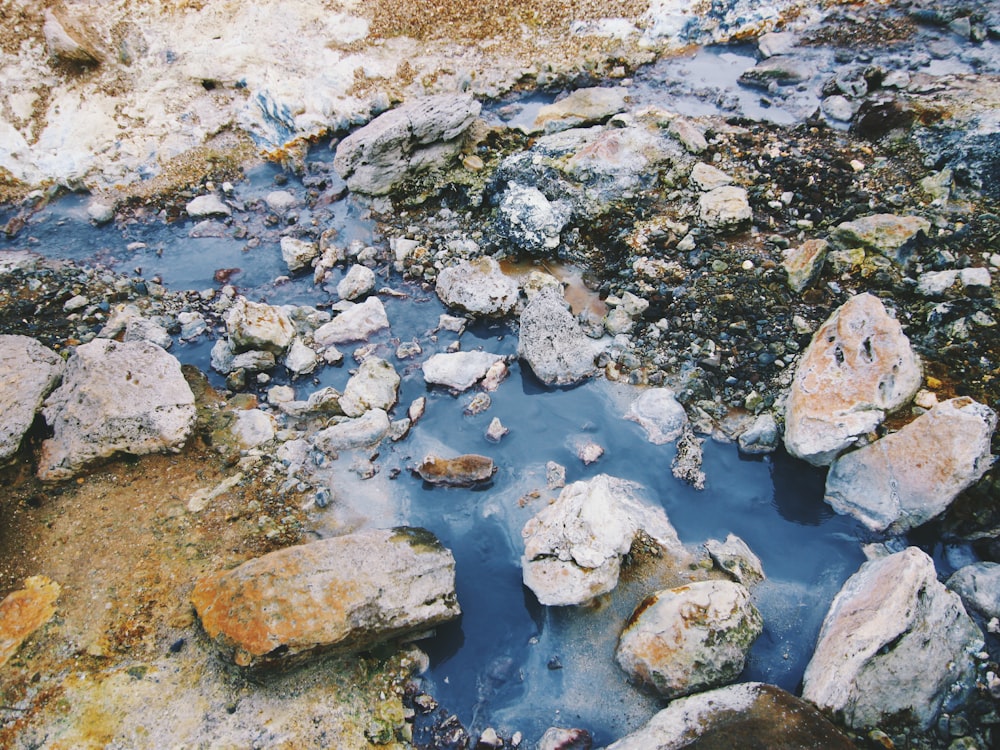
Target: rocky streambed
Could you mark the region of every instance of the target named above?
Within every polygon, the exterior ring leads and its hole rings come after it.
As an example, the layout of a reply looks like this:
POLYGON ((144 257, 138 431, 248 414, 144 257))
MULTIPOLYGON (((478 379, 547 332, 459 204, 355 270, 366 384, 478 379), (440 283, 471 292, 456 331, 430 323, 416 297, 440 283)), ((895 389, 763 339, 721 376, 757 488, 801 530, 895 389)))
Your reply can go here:
MULTIPOLYGON (((736 2, 707 10, 621 7, 613 20, 586 8, 523 25, 507 56, 481 56, 507 32, 487 23, 461 55, 450 39, 376 7, 367 27, 345 10, 332 57, 369 60, 369 78, 406 89, 386 99, 360 83, 333 104, 305 95, 308 64, 262 94, 268 66, 255 58, 243 77, 198 73, 199 95, 181 85, 198 57, 180 55, 188 73, 163 82, 218 129, 211 135, 180 115, 176 141, 142 123, 110 149, 98 127, 46 160, 62 118, 25 117, 26 93, 12 88, 5 123, 23 139, 2 153, 11 200, 0 208, 0 392, 3 462, 0 738, 9 747, 683 747, 695 742, 800 747, 992 747, 1000 692, 996 579, 998 352, 1000 21, 991 5, 745 9, 736 2), (563 23, 573 32, 542 68, 523 65, 563 23), (179 162, 142 160, 168 145, 198 146, 179 162), (249 90, 257 103, 235 128, 221 126, 249 90), (244 136, 280 152, 255 163, 244 136), (421 48, 407 71, 392 54, 421 48), (740 39, 726 46, 687 48, 685 43, 740 39)), ((117 78, 131 107, 100 117, 148 116, 153 102, 128 88, 147 80, 168 14, 145 9, 117 31, 118 61, 108 57, 99 16, 86 39, 65 7, 43 14, 50 97, 117 78)), ((10 70, 44 64, 30 13, 20 11, 21 52, 3 47, 10 70)), ((218 19, 212 10, 177 9, 183 23, 218 19)), ((305 3, 290 18, 330 19, 305 3)), ((252 60, 227 41, 222 61, 252 60)))

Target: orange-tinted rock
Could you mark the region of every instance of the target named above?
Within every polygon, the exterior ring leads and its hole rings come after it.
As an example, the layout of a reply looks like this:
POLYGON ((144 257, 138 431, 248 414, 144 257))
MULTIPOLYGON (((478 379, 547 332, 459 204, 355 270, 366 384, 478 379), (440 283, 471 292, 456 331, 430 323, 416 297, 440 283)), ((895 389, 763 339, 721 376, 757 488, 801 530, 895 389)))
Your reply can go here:
POLYGON ((332 650, 350 653, 405 634, 421 631, 457 617, 460 613, 454 590, 454 558, 429 531, 411 528, 371 530, 279 550, 230 570, 211 574, 198 581, 191 597, 205 632, 239 666, 264 665, 307 653, 332 650))
POLYGON ((417 468, 417 472, 423 480, 433 484, 452 486, 468 486, 489 481, 496 470, 494 463, 489 457, 476 454, 465 454, 449 459, 436 456, 432 454, 425 457, 417 468))
POLYGON ((0 667, 14 655, 25 639, 47 622, 56 612, 55 604, 60 592, 60 585, 43 576, 33 576, 25 580, 25 588, 11 593, 0 604, 0 667))

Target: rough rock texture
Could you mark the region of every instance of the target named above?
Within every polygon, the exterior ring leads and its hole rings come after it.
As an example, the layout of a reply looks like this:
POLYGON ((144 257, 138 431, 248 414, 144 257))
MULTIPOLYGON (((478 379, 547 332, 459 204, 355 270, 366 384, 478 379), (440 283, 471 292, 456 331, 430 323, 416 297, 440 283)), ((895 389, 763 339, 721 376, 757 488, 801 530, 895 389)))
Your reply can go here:
POLYGON ((728 686, 673 701, 641 728, 612 744, 606 750, 680 750, 687 747, 708 748, 768 748, 786 750, 853 750, 854 744, 812 705, 775 686, 752 682, 728 686))
POLYGON ((682 435, 688 420, 683 407, 676 399, 672 390, 667 388, 651 388, 643 391, 629 406, 625 418, 641 425, 646 432, 648 441, 658 445, 672 442, 682 435))
POLYGON ((293 272, 308 267, 313 259, 319 255, 319 247, 317 243, 305 241, 294 237, 282 237, 280 243, 281 255, 287 266, 289 271, 293 272))
POLYGON ((947 581, 947 587, 959 595, 967 608, 978 611, 988 618, 1000 617, 1000 564, 992 562, 978 562, 960 568, 947 581))
POLYGON ((69 478, 89 462, 121 452, 139 455, 180 449, 190 433, 196 416, 194 397, 182 374, 179 362, 161 348, 144 341, 120 343, 104 339, 97 339, 78 347, 67 363, 62 385, 44 402, 43 415, 55 434, 43 443, 37 476, 46 481, 69 478))
POLYGON ((375 333, 389 327, 389 322, 382 302, 376 297, 369 297, 364 302, 354 305, 323 325, 314 332, 314 340, 319 347, 325 348, 340 344, 365 340, 375 333))
POLYGON ((564 200, 549 200, 542 191, 535 187, 512 182, 508 185, 501 198, 498 210, 497 230, 506 242, 518 249, 534 255, 548 255, 559 246, 561 232, 573 213, 570 205, 564 200))
POLYGON ((699 210, 701 220, 711 228, 724 230, 737 228, 752 220, 752 212, 749 203, 746 190, 735 186, 727 185, 710 190, 699 198, 699 210))
POLYGON ((315 369, 318 364, 318 356, 315 351, 302 342, 300 338, 295 338, 291 344, 284 358, 283 362, 286 368, 291 372, 293 376, 299 376, 311 373, 315 369))
POLYGON ((991 438, 997 423, 997 414, 966 396, 943 401, 899 430, 834 461, 827 476, 825 500, 838 512, 852 514, 876 532, 890 528, 895 532, 903 532, 918 526, 943 512, 960 493, 979 479, 995 461, 990 452, 991 438))
POLYGON ((751 601, 749 591, 742 585, 730 581, 708 580, 657 592, 644 600, 632 615, 620 638, 614 658, 631 679, 649 686, 668 699, 723 685, 736 679, 743 670, 747 654, 753 642, 762 632, 763 620, 751 601))
POLYGON ((920 232, 927 233, 930 228, 930 222, 919 216, 898 216, 891 214, 875 214, 839 224, 831 234, 831 239, 842 247, 861 247, 875 251, 897 261, 904 260, 900 255, 901 249, 920 232))
POLYGON ((716 188, 731 184, 733 180, 731 176, 715 167, 703 162, 698 162, 693 167, 689 179, 693 183, 700 189, 704 191, 710 191, 716 188))
POLYGON ((379 442, 388 434, 390 427, 390 422, 385 411, 381 409, 371 409, 357 418, 343 421, 326 428, 317 433, 314 437, 314 443, 317 448, 325 452, 333 452, 370 446, 379 442))
POLYGON ((888 314, 880 299, 866 292, 849 299, 817 330, 797 366, 786 407, 785 446, 788 452, 815 465, 827 465, 842 451, 855 443, 858 437, 874 430, 883 420, 886 414, 905 404, 919 389, 921 382, 920 364, 898 322, 888 314))
POLYGON ((775 452, 781 441, 781 435, 775 419, 769 412, 758 416, 751 425, 738 436, 738 444, 741 452, 752 455, 769 454, 775 452))
POLYGON ((794 292, 801 292, 811 284, 819 274, 822 269, 830 244, 824 239, 810 239, 802 242, 799 246, 785 250, 784 255, 783 265, 788 275, 788 285, 794 292))
POLYGON ((350 417, 357 417, 372 409, 379 409, 387 411, 396 403, 401 378, 390 363, 378 357, 368 357, 360 366, 357 371, 349 380, 339 401, 344 414, 350 417))
POLYGON ((280 308, 263 303, 250 302, 240 295, 225 315, 226 326, 230 341, 235 352, 241 352, 249 350, 262 350, 280 354, 290 345, 295 335, 295 329, 288 315, 280 308))
POLYGON ((600 122, 625 109, 628 92, 627 87, 594 87, 578 89, 555 102, 540 108, 531 126, 523 129, 530 134, 545 132, 555 132, 574 127, 600 122))
POLYGON ((481 105, 469 95, 438 95, 412 101, 381 115, 337 144, 334 166, 352 191, 377 195, 386 194, 409 177, 435 167, 443 166, 459 152, 463 135, 479 114, 481 105))
POLYGON ((593 375, 596 369, 594 361, 599 349, 594 341, 588 338, 568 307, 560 292, 552 287, 547 287, 537 293, 527 304, 521 314, 518 347, 518 356, 527 362, 538 379, 549 385, 566 385, 576 383, 593 375))
POLYGON ((684 559, 687 555, 662 509, 641 502, 636 495, 639 486, 625 480, 601 474, 588 481, 575 482, 564 488, 555 502, 545 508, 526 523, 522 531, 525 549, 521 559, 524 583, 535 593, 540 603, 547 605, 581 604, 613 589, 618 581, 621 559, 629 550, 638 533, 643 532, 666 549, 667 553, 684 559))
POLYGON ((454 589, 454 558, 429 531, 416 528, 400 528, 389 530, 371 530, 279 550, 248 562, 232 570, 213 573, 197 581, 191 598, 203 627, 227 657, 240 666, 262 665, 321 650, 356 651, 398 636, 423 630, 458 617, 460 612, 454 589))
POLYGON ((517 282, 504 274, 499 265, 492 257, 484 256, 471 261, 462 261, 458 264, 444 269, 437 275, 436 292, 443 303, 448 306, 470 314, 492 316, 506 315, 517 302, 518 292, 517 282))
POLYGON ((31 576, 24 581, 24 588, 10 593, 0 603, 0 668, 4 665, 16 652, 25 639, 47 622, 56 612, 55 603, 60 593, 60 585, 43 576, 31 576))
POLYGON ((60 356, 34 339, 26 336, 10 335, 0 335, 0 462, 14 454, 20 445, 24 435, 31 426, 44 398, 52 391, 61 377, 66 364, 60 356))
POLYGON ((215 194, 208 194, 195 197, 186 204, 186 212, 193 218, 202 218, 214 216, 229 216, 232 212, 230 208, 215 194))
POLYGON ((337 285, 337 294, 341 299, 354 300, 370 293, 374 290, 376 282, 375 272, 363 265, 354 264, 349 270, 342 280, 337 285))
POLYGON ((751 586, 764 580, 765 576, 761 561, 741 538, 730 533, 723 543, 713 539, 705 543, 704 547, 715 564, 733 578, 736 582, 746 586, 751 586))
POLYGON ((433 455, 427 455, 415 470, 424 481, 433 484, 451 486, 470 486, 489 481, 492 477, 496 470, 493 460, 488 457, 476 454, 467 454, 451 458, 444 458, 433 455))
POLYGON ((847 725, 859 729, 876 726, 892 718, 926 728, 933 725, 941 711, 962 703, 975 683, 974 655, 983 647, 982 633, 965 611, 958 596, 938 582, 932 559, 916 547, 865 563, 842 587, 823 622, 816 649, 804 675, 803 697, 843 718, 847 725))
POLYGON ((425 382, 434 385, 442 385, 457 391, 467 390, 484 378, 494 365, 504 359, 501 355, 477 351, 464 352, 442 353, 433 355, 424 362, 422 366, 425 382))

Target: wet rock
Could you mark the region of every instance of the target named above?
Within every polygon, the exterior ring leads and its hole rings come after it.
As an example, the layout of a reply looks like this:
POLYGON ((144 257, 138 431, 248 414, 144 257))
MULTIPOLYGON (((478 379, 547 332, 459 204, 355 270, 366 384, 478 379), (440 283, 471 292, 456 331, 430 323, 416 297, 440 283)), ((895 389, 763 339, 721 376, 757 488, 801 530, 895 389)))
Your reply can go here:
POLYGON ((943 401, 899 430, 834 461, 827 476, 825 501, 840 513, 851 514, 874 531, 906 532, 941 514, 961 492, 980 479, 995 460, 990 451, 991 438, 997 423, 997 414, 990 409, 966 396, 943 401))
POLYGON ((615 655, 616 661, 632 680, 652 688, 668 699, 723 685, 736 679, 743 670, 750 646, 762 632, 763 620, 751 601, 749 591, 742 585, 730 581, 708 580, 660 591, 646 598, 631 616, 620 638, 615 655))
POLYGON ((231 371, 244 370, 251 373, 266 372, 274 368, 276 364, 276 360, 273 352, 258 350, 250 350, 234 355, 231 365, 231 371))
POLYGON ((682 435, 677 442, 677 451, 671 463, 671 471, 673 476, 699 490, 704 489, 706 475, 701 469, 703 458, 702 444, 703 440, 695 435, 690 425, 686 425, 682 435))
POLYGON ((691 182, 703 191, 710 191, 723 186, 730 185, 733 181, 729 175, 717 168, 703 162, 699 162, 694 165, 689 178, 691 182))
POLYGON ((31 337, 15 335, 0 335, 0 463, 12 456, 18 449, 24 436, 31 426, 44 399, 58 384, 65 368, 63 358, 31 337))
POLYGON ((264 201, 268 208, 277 213, 285 213, 298 204, 297 197, 287 190, 276 190, 270 192, 265 196, 264 201))
POLYGON ((496 391, 509 374, 509 369, 505 360, 498 360, 489 367, 481 382, 481 386, 485 391, 490 392, 496 391))
POLYGON ((821 111, 828 119, 838 122, 850 122, 854 115, 857 108, 855 104, 842 95, 836 94, 824 98, 821 103, 821 111))
POLYGON ((962 704, 975 685, 975 663, 973 655, 983 648, 982 633, 965 611, 958 596, 938 582, 932 559, 916 547, 865 563, 840 589, 824 621, 815 652, 804 674, 803 697, 839 717, 851 728, 860 729, 875 727, 891 720, 914 725, 925 731, 933 725, 940 713, 962 704))
POLYGON ((590 465, 598 461, 604 454, 604 448, 597 443, 588 440, 580 442, 576 446, 577 457, 586 465, 590 465))
POLYGON ((411 101, 379 116, 341 141, 337 147, 333 166, 352 191, 377 195, 385 194, 410 177, 436 167, 443 167, 460 152, 463 135, 479 114, 481 105, 469 95, 437 95, 411 101))
POLYGON ((245 563, 235 569, 209 574, 196 583, 191 599, 206 633, 226 656, 242 667, 263 666, 322 651, 355 652, 403 635, 420 632, 460 616, 454 585, 454 558, 430 532, 415 527, 386 530, 369 530, 279 550, 245 563))
POLYGON ((275 426, 273 417, 260 409, 249 409, 236 412, 234 423, 230 427, 231 433, 241 448, 248 449, 257 447, 273 440, 275 436, 275 426))
POLYGON ((101 64, 104 56, 101 52, 94 33, 83 21, 68 14, 65 8, 57 7, 45 11, 45 19, 42 30, 47 50, 51 56, 61 61, 80 66, 95 66, 101 64))
POLYGON ((947 587, 959 595, 967 609, 975 610, 987 618, 1000 618, 1000 564, 992 562, 978 562, 962 567, 951 575, 946 583, 947 587))
POLYGON ((542 290, 529 301, 521 313, 518 346, 518 356, 527 362, 537 378, 547 385, 569 385, 589 378, 596 370, 594 362, 600 346, 587 337, 582 328, 572 314, 562 296, 556 289, 550 287, 542 290))
POLYGON ((473 315, 500 316, 507 314, 517 302, 518 292, 517 282, 505 275, 498 264, 492 257, 485 256, 472 261, 461 261, 456 265, 444 269, 438 274, 436 290, 438 296, 445 305, 473 315))
POLYGON ((750 426, 739 435, 738 444, 741 452, 751 455, 760 455, 773 453, 778 447, 781 441, 781 434, 773 415, 766 413, 758 416, 750 426))
POLYGON ((294 377, 305 375, 314 371, 320 361, 315 351, 304 343, 297 336, 292 342, 284 358, 284 365, 294 377))
POLYGON ((711 229, 722 230, 736 229, 752 220, 752 213, 749 203, 746 190, 735 186, 722 186, 714 189, 702 195, 699 200, 700 219, 711 229))
POLYGON ((702 154, 708 147, 708 143, 703 132, 690 121, 685 118, 677 117, 670 124, 668 131, 678 139, 687 152, 694 154, 702 154))
POLYGON ((464 487, 475 485, 490 481, 496 470, 494 463, 489 457, 476 454, 466 454, 451 458, 443 458, 432 454, 425 457, 416 470, 420 477, 426 482, 437 485, 464 487))
POLYGON ((228 216, 232 213, 230 208, 215 194, 209 194, 196 197, 186 204, 186 212, 193 218, 202 218, 214 216, 228 216))
POLYGON ((498 212, 497 231, 504 240, 518 249, 534 255, 547 255, 560 245, 560 235, 572 212, 569 204, 560 200, 550 201, 538 188, 515 183, 509 185, 501 197, 498 212))
POLYGON ((485 436, 488 441, 496 443, 498 442, 509 433, 509 429, 501 423, 500 419, 495 417, 491 421, 486 431, 485 436))
POLYGON ((667 388, 650 388, 643 391, 629 406, 624 418, 638 423, 646 432, 648 441, 657 445, 673 442, 682 435, 688 420, 683 407, 676 399, 672 390, 667 388))
POLYGON ((401 378, 390 363, 378 357, 369 357, 363 361, 358 370, 349 380, 339 401, 344 414, 350 417, 357 417, 371 409, 379 409, 387 411, 396 403, 401 378))
POLYGON ((460 392, 468 389, 483 379, 495 364, 504 360, 501 355, 478 351, 443 353, 433 355, 424 362, 422 366, 425 381, 432 385, 441 385, 460 392))
POLYGON ((335 345, 366 340, 374 334, 389 327, 389 322, 382 302, 376 297, 370 297, 363 302, 356 304, 341 313, 323 325, 314 332, 314 340, 319 347, 328 348, 335 345))
POLYGON ((784 31, 782 32, 768 32, 761 35, 757 41, 758 50, 763 58, 767 58, 788 53, 798 44, 798 35, 793 32, 784 31))
POLYGON ((903 255, 904 247, 920 233, 926 234, 930 229, 930 222, 919 216, 899 216, 891 214, 875 214, 839 224, 831 233, 831 241, 843 248, 860 247, 877 252, 897 262, 906 261, 903 255))
POLYGON ((212 369, 222 374, 226 375, 230 373, 235 369, 234 365, 235 355, 232 345, 227 339, 218 339, 213 346, 210 355, 210 365, 212 369))
POLYGON ((536 746, 536 750, 592 750, 592 737, 587 730, 575 728, 549 727, 544 733, 536 746))
POLYGON ((622 559, 639 533, 644 533, 676 558, 685 559, 687 555, 662 509, 643 503, 637 496, 638 484, 602 474, 588 481, 576 482, 565 487, 556 500, 527 522, 521 532, 526 546, 521 561, 524 581, 543 605, 567 605, 582 604, 613 589, 617 583, 622 559))
POLYGON ((53 437, 43 442, 38 471, 39 478, 49 481, 69 478, 90 462, 121 452, 137 455, 180 449, 193 427, 196 414, 193 393, 182 375, 179 362, 159 347, 144 341, 120 343, 104 339, 95 339, 78 347, 67 363, 62 384, 45 402, 42 413, 54 432, 53 437))
POLYGON ((769 89, 772 85, 785 86, 797 84, 808 79, 814 73, 806 60, 790 55, 774 55, 759 62, 752 68, 745 71, 739 78, 739 82, 744 85, 756 88, 769 89))
POLYGON ((87 209, 87 215, 90 220, 99 226, 111 222, 114 218, 114 207, 100 201, 92 199, 88 204, 87 209))
POLYGON ((173 345, 173 340, 165 327, 150 319, 138 316, 129 320, 126 324, 123 341, 131 341, 144 340, 154 344, 164 349, 168 349, 173 345))
POLYGON ((230 342, 237 353, 249 350, 263 350, 278 354, 284 352, 291 343, 295 335, 294 326, 286 312, 280 308, 262 303, 251 302, 239 295, 224 316, 230 342))
POLYGON ((375 445, 387 435, 390 429, 390 421, 385 411, 380 409, 371 409, 355 419, 347 419, 330 426, 317 433, 312 440, 318 449, 326 453, 332 453, 343 450, 348 450, 375 445))
POLYGON ((797 247, 788 249, 783 252, 783 265, 788 275, 788 285, 794 292, 801 292, 814 282, 822 270, 829 247, 828 241, 820 239, 808 239, 797 247))
POLYGON ((371 293, 375 289, 376 277, 372 270, 364 266, 356 264, 351 267, 346 275, 338 284, 336 289, 338 296, 342 299, 352 301, 371 293))
POLYGON ((290 272, 294 272, 309 267, 313 259, 317 257, 320 253, 318 244, 291 237, 282 237, 280 243, 281 255, 290 272))
POLYGON ((725 541, 711 540, 705 543, 704 547, 715 564, 722 570, 732 577, 736 582, 749 587, 765 579, 763 568, 760 560, 743 540, 733 534, 728 534, 725 541))
POLYGON ((888 314, 880 299, 866 293, 855 296, 842 305, 815 333, 809 346, 797 365, 786 407, 785 446, 789 453, 818 466, 827 465, 840 453, 879 425, 887 413, 899 408, 917 392, 921 383, 920 364, 898 322, 888 314))
POLYGON ((609 746, 607 750, 679 750, 688 747, 723 748, 781 748, 785 750, 854 750, 855 745, 812 705, 775 686, 750 682, 720 688, 675 700, 653 717, 646 725, 609 746))
POLYGON ((31 576, 24 581, 24 588, 10 593, 0 603, 0 669, 14 655, 26 639, 54 616, 56 609, 55 605, 60 593, 60 585, 43 576, 31 576))
POLYGON ((575 90, 558 101, 540 108, 531 127, 524 130, 530 134, 542 132, 555 132, 579 126, 598 123, 625 109, 628 89, 624 87, 593 87, 575 90))

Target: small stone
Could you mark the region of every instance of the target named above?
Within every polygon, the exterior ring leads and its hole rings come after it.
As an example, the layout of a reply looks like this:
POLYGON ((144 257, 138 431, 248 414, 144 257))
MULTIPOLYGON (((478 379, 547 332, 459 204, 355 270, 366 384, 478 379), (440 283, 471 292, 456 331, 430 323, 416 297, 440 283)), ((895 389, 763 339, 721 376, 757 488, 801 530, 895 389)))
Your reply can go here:
POLYGON ((566 475, 566 471, 565 467, 553 461, 546 462, 546 484, 549 489, 558 489, 565 486, 566 475))
POLYGON ((717 168, 702 162, 697 162, 691 172, 690 179, 699 189, 706 192, 723 186, 730 185, 733 181, 731 177, 717 168))
POLYGON ((509 429, 502 424, 499 418, 494 417, 491 421, 488 427, 485 435, 488 440, 495 443, 500 441, 505 436, 509 433, 509 429))
POLYGON ((670 124, 668 131, 678 139, 683 147, 690 153, 695 154, 700 154, 708 148, 708 143, 703 132, 688 120, 681 117, 677 117, 670 124))
POLYGON ((353 265, 345 276, 338 284, 336 290, 339 298, 353 301, 370 293, 374 290, 376 283, 376 278, 373 270, 361 265, 353 265))
POLYGON ((701 196, 699 200, 699 208, 701 220, 712 229, 727 230, 737 228, 749 222, 752 218, 752 212, 749 203, 746 190, 732 185, 728 185, 713 189, 701 196))
POLYGON ((287 191, 281 190, 269 192, 265 197, 265 202, 270 209, 278 213, 282 213, 297 205, 297 200, 293 194, 287 191))
POLYGON ((89 219, 96 224, 101 225, 111 222, 114 218, 114 210, 112 206, 106 204, 96 200, 92 200, 88 205, 87 210, 87 214, 89 219))
POLYGON ((577 456, 585 465, 589 465, 599 460, 604 455, 604 448, 596 443, 587 441, 577 447, 577 456))
POLYGON ((291 237, 282 237, 280 243, 281 255, 291 273, 309 266, 312 260, 320 254, 318 244, 291 237))
POLYGON ((428 483, 437 485, 462 487, 485 483, 491 480, 496 468, 492 460, 485 456, 474 454, 467 454, 448 459, 431 454, 425 457, 416 470, 420 477, 428 483))
POLYGON ((213 216, 230 216, 232 212, 230 208, 225 204, 214 194, 199 196, 186 203, 186 210, 188 215, 194 218, 201 218, 213 216))

